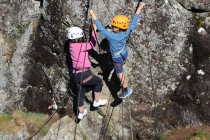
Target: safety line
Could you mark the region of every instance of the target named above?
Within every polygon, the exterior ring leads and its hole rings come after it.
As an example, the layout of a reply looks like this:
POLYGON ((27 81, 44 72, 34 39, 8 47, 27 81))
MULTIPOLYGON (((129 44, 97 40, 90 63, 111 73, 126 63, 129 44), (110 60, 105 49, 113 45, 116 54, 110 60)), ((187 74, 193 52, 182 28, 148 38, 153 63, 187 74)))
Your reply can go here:
MULTIPOLYGON (((114 107, 113 106, 109 119, 105 128, 105 130, 103 134, 103 136, 104 138, 108 129, 109 124, 112 117, 112 115, 114 111, 114 107)), ((122 85, 124 84, 125 80, 125 75, 123 72, 122 78, 120 82, 121 88, 121 93, 123 90, 123 86, 122 85), (122 83, 122 81, 123 81, 123 82, 122 83)), ((123 113, 123 100, 122 102, 122 115, 123 113)), ((123 114, 122 117, 123 119, 123 114)), ((123 128, 123 124, 122 127, 123 128)), ((121 130, 123 131, 123 129, 121 130)), ((123 122, 123 121, 122 120, 122 122, 123 122)))
POLYGON ((132 109, 131 104, 129 100, 129 110, 128 108, 129 112, 129 114, 130 124, 129 122, 130 126, 131 136, 131 140, 133 140, 133 133, 132 120, 132 111, 131 113, 132 109))
POLYGON ((122 140, 124 139, 124 133, 123 122, 124 118, 123 115, 124 115, 123 108, 123 101, 122 104, 122 121, 121 123, 122 127, 122 140))
POLYGON ((102 121, 102 127, 100 128, 98 137, 99 139, 100 140, 101 136, 101 132, 103 134, 104 129, 106 126, 106 121, 108 113, 109 107, 110 109, 109 105, 111 100, 110 101, 111 97, 111 94, 109 94, 108 105, 107 103, 106 112, 104 118, 102 121))
MULTIPOLYGON (((74 140, 76 140, 76 136, 78 124, 78 120, 79 108, 79 99, 81 95, 82 83, 81 83, 80 87, 79 94, 77 102, 77 108, 76 119, 76 123, 74 131, 74 140)), ((86 24, 86 22, 88 19, 88 12, 90 4, 89 6, 90 2, 90 0, 88 0, 88 5, 85 6, 87 6, 86 9, 87 7, 87 12, 86 12, 84 24, 85 24, 86 24)), ((84 61, 83 66, 83 70, 85 65, 86 56, 88 52, 85 52, 84 60, 83 63, 84 61)), ((83 77, 83 73, 81 73, 80 78, 80 82, 81 82, 83 77)), ((86 42, 86 47, 85 51, 87 51, 87 44, 88 42, 86 42)), ((87 38, 85 33, 85 37, 86 41, 87 41, 87 38)), ((80 55, 79 53, 78 60, 79 60, 80 55)), ((81 43, 81 47, 82 49, 82 45, 81 43)), ((85 26, 86 25, 84 25, 83 29, 85 26)))
POLYGON ((46 124, 47 126, 47 124, 53 117, 57 112, 56 110, 50 117, 38 130, 31 136, 26 140, 30 140, 39 133, 42 129, 42 127, 43 129, 46 124))

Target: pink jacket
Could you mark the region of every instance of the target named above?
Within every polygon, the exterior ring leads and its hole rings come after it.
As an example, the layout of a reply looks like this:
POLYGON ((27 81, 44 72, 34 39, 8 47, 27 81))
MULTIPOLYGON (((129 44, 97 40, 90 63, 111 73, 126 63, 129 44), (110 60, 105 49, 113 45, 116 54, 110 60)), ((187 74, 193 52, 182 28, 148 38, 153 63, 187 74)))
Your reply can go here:
POLYGON ((69 49, 72 61, 73 69, 73 73, 77 73, 87 71, 83 69, 86 69, 91 67, 91 64, 89 58, 88 50, 92 49, 96 44, 96 37, 94 32, 92 32, 91 39, 89 42, 75 43, 70 43, 69 45, 69 49))

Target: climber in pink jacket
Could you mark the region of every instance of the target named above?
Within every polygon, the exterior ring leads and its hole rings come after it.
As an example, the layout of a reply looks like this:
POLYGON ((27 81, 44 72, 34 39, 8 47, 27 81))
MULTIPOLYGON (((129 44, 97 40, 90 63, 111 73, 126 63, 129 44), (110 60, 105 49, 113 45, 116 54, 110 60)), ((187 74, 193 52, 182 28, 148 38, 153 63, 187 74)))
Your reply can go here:
MULTIPOLYGON (((86 87, 90 87, 93 89, 95 97, 93 104, 93 107, 98 107, 107 104, 107 100, 106 99, 102 99, 100 95, 102 88, 103 84, 101 79, 97 76, 93 75, 90 69, 91 65, 89 58, 89 56, 88 51, 94 47, 96 43, 96 39, 95 32, 92 32, 91 38, 89 42, 85 42, 84 39, 84 33, 82 29, 78 27, 72 27, 67 29, 67 36, 69 40, 70 38, 69 49, 70 54, 72 61, 73 73, 73 77, 77 87, 78 92, 77 97, 79 112, 77 115, 78 119, 83 119, 83 118, 87 113, 87 109, 84 108, 84 104, 85 92, 86 87)), ((94 30, 96 30, 96 26, 94 25, 93 24, 94 30)))

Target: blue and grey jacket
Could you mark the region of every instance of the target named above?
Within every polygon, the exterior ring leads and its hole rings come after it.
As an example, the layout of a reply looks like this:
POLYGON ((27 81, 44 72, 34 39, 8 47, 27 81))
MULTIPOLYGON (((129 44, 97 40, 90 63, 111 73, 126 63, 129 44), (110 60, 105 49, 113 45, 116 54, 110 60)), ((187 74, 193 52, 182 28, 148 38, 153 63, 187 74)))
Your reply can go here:
POLYGON ((97 18, 94 22, 96 24, 97 28, 102 35, 105 36, 108 41, 109 41, 110 51, 112 55, 112 57, 119 57, 120 55, 119 56, 117 55, 121 53, 119 52, 123 52, 123 50, 126 50, 126 41, 130 33, 133 29, 135 29, 136 26, 139 18, 140 18, 140 15, 138 14, 134 14, 132 20, 129 25, 129 27, 126 31, 122 32, 118 32, 118 33, 107 31, 107 29, 105 29, 105 28, 97 18))

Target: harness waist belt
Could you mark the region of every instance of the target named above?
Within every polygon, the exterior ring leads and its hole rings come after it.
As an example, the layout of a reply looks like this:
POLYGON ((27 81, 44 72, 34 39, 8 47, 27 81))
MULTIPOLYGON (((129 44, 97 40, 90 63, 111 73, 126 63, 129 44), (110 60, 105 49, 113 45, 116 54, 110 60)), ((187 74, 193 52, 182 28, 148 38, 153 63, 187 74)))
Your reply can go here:
POLYGON ((73 68, 74 70, 74 72, 79 72, 80 71, 81 72, 86 71, 90 69, 91 68, 88 67, 84 68, 73 68))
POLYGON ((127 48, 125 47, 120 50, 113 53, 112 54, 112 58, 114 56, 118 56, 119 55, 123 52, 127 50, 127 48))

